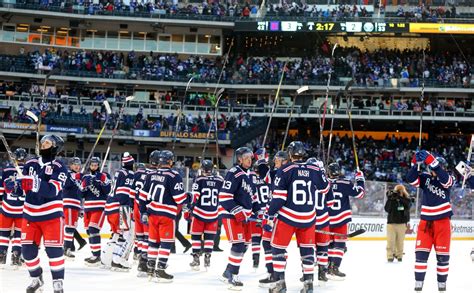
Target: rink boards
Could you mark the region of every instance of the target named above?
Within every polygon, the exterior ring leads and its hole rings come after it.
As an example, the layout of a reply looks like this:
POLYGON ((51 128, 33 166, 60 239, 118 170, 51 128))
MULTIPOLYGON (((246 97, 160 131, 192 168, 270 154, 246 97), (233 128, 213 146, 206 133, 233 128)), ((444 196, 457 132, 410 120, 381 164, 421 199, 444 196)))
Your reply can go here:
MULTIPOLYGON (((387 222, 385 218, 365 217, 354 217, 349 225, 349 233, 359 229, 366 229, 365 233, 350 240, 386 240, 387 222)), ((452 240, 474 240, 474 220, 452 220, 452 240)), ((412 219, 410 222, 411 229, 407 232, 406 240, 414 240, 416 237, 416 233, 419 221, 419 219, 412 219)), ((105 222, 101 234, 104 239, 110 237, 109 231, 111 230, 106 220, 105 222)), ((179 226, 181 233, 190 237, 187 233, 188 229, 186 221, 181 220, 179 226)), ((80 218, 78 230, 81 234, 86 235, 82 220, 80 218)), ((221 239, 227 239, 224 230, 222 229, 221 239)))

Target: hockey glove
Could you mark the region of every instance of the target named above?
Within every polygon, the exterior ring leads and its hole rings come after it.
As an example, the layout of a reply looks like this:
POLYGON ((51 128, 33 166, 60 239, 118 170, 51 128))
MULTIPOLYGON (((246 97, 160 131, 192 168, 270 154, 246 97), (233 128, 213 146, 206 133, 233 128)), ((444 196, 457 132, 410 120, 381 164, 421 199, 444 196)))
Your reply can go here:
POLYGON ((415 155, 416 157, 416 162, 421 163, 425 161, 429 154, 430 153, 424 150, 420 150, 422 151, 417 151, 415 155))
POLYGON ((72 176, 73 179, 77 181, 81 181, 81 176, 82 178, 81 173, 74 173, 72 176))
POLYGON ((92 182, 92 176, 90 175, 85 175, 84 177, 83 175, 82 181, 82 185, 83 189, 88 188, 86 187, 91 186, 92 182))
POLYGON ((431 168, 435 168, 439 166, 439 162, 431 153, 427 152, 428 154, 424 161, 424 163, 430 167, 431 168))
POLYGON ((191 220, 191 210, 188 208, 190 207, 184 206, 182 212, 183 210, 183 216, 186 221, 190 222, 191 220))
POLYGON ((275 216, 272 216, 266 215, 264 220, 263 223, 263 230, 267 231, 268 232, 272 232, 274 224, 275 216))
POLYGON ((141 215, 141 220, 142 224, 147 225, 148 225, 148 222, 149 218, 148 214, 144 213, 141 215))
POLYGON ((242 206, 236 206, 235 208, 231 210, 231 212, 235 218, 237 222, 246 222, 248 218, 247 215, 244 210, 242 206))
POLYGON ((40 188, 40 186, 41 180, 36 176, 25 176, 17 178, 17 181, 20 181, 22 189, 25 193, 29 191, 36 192, 38 192, 40 188))
POLYGON ((264 219, 264 215, 265 211, 263 210, 259 210, 257 213, 256 217, 257 221, 256 226, 258 227, 262 227, 264 219))
POLYGON ((9 194, 13 193, 13 192, 16 188, 17 187, 17 183, 14 177, 9 177, 5 179, 4 184, 5 192, 9 194))
POLYGON ((257 163, 258 165, 263 164, 268 162, 268 154, 266 152, 265 148, 260 148, 255 152, 255 156, 257 160, 257 163))
POLYGON ((365 178, 363 172, 359 170, 360 171, 356 171, 355 175, 355 179, 356 181, 360 181, 365 182, 365 178))
POLYGON ((417 164, 417 162, 416 153, 414 153, 411 160, 411 165, 413 166, 417 164))

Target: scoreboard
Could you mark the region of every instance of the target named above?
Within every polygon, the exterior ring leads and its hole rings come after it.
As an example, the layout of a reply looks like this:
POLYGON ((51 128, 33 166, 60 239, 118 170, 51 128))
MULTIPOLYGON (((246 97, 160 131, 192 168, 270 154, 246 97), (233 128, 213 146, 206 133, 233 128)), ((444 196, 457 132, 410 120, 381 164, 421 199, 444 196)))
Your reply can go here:
POLYGON ((420 33, 443 34, 474 34, 474 24, 438 23, 408 23, 390 22, 376 21, 372 22, 368 21, 325 22, 309 21, 275 21, 270 20, 266 21, 235 21, 234 31, 241 32, 316 32, 339 33, 343 32, 356 33, 377 33, 381 34, 388 33, 420 33))

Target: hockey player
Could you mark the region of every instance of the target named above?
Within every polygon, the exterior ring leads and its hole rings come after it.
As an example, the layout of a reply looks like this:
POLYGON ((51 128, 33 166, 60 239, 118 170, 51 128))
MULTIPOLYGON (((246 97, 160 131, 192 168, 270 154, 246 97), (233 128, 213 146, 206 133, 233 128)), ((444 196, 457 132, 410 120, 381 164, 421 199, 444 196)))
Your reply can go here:
MULTIPOLYGON (((322 286, 328 281, 326 274, 328 267, 328 251, 330 239, 330 235, 319 232, 316 232, 315 236, 316 246, 316 252, 318 267, 318 277, 319 285, 322 286)), ((333 196, 331 188, 327 194, 317 193, 316 196, 316 231, 325 231, 329 232, 329 210, 335 202, 333 196)), ((323 162, 315 158, 310 158, 307 160, 307 164, 312 164, 319 167, 325 174, 323 162)))
POLYGON ((134 177, 134 185, 135 195, 133 215, 135 225, 136 247, 139 261, 137 269, 138 271, 138 277, 147 277, 147 262, 148 240, 148 225, 142 222, 140 211, 140 202, 146 204, 147 198, 140 198, 140 190, 144 187, 147 175, 153 172, 158 168, 159 160, 159 155, 160 153, 157 149, 150 154, 149 160, 150 168, 140 168, 135 172, 134 177))
POLYGON ((133 245, 133 233, 131 225, 131 210, 133 203, 135 193, 133 189, 134 171, 133 173, 134 159, 127 151, 122 156, 121 162, 122 168, 115 172, 113 188, 111 194, 108 196, 105 208, 105 213, 112 230, 113 235, 111 240, 107 245, 109 255, 112 251, 112 258, 102 259, 102 263, 106 266, 110 265, 112 270, 117 271, 127 271, 131 269, 131 265, 127 261, 133 245))
MULTIPOLYGON (((273 185, 274 180, 277 172, 280 168, 288 163, 288 153, 285 151, 278 151, 275 155, 273 160, 274 166, 272 170, 269 169, 267 159, 261 155, 257 155, 257 163, 258 173, 259 177, 265 181, 270 189, 269 192, 269 199, 267 205, 271 200, 271 196, 273 185)), ((268 274, 266 278, 259 280, 259 286, 265 288, 269 287, 272 283, 276 282, 273 274, 272 251, 271 242, 272 232, 264 229, 262 229, 262 244, 264 251, 265 260, 265 264, 268 274)), ((266 220, 264 219, 262 223, 262 227, 266 225, 266 220)), ((259 152, 260 154, 263 152, 259 152)))
MULTIPOLYGON (((21 265, 21 231, 23 216, 23 207, 25 199, 21 186, 17 184, 16 179, 18 176, 16 168, 9 166, 3 170, 0 187, 0 195, 3 199, 0 203, 0 269, 6 264, 7 252, 9 246, 11 233, 13 230, 11 257, 11 264, 14 269, 18 269, 21 265)), ((26 150, 22 148, 18 148, 14 151, 15 159, 21 170, 23 170, 23 168, 27 154, 26 150)))
POLYGON ((42 239, 47 254, 52 275, 54 292, 63 293, 64 268, 63 231, 63 208, 62 189, 67 179, 68 173, 66 167, 62 165, 60 161, 55 159, 56 155, 61 151, 64 143, 61 137, 54 135, 45 135, 40 142, 40 157, 30 160, 25 164, 23 175, 18 180, 25 194, 24 217, 22 228, 22 254, 32 280, 26 291, 28 293, 41 291, 44 283, 38 253, 38 249, 42 239))
POLYGON ((293 235, 296 234, 297 243, 300 251, 304 276, 304 287, 301 292, 313 292, 315 227, 316 218, 315 203, 315 191, 325 195, 329 190, 330 186, 323 172, 317 167, 302 161, 306 153, 303 143, 299 141, 293 141, 287 148, 292 163, 285 165, 278 171, 274 181, 274 188, 271 201, 268 210, 268 226, 273 227, 273 233, 271 242, 273 259, 274 274, 277 281, 268 292, 275 293, 286 292, 285 274, 286 262, 285 253, 293 235), (278 214, 278 219, 274 219, 278 214))
MULTIPOLYGON (((329 211, 330 231, 342 234, 348 234, 348 224, 352 219, 352 215, 350 203, 350 197, 361 199, 365 196, 365 181, 364 174, 360 171, 356 171, 355 176, 355 184, 349 180, 346 180, 341 174, 340 166, 336 163, 332 163, 328 165, 328 175, 330 179, 333 198, 333 203, 329 211)), ((339 268, 346 249, 346 243, 347 239, 337 236, 330 236, 329 259, 328 278, 334 280, 344 280, 346 275, 338 270, 339 268)))
POLYGON ((412 185, 419 188, 423 191, 421 211, 417 234, 415 253, 416 257, 415 268, 415 291, 422 291, 424 281, 427 268, 427 263, 431 249, 434 245, 437 261, 437 274, 438 288, 439 292, 445 292, 449 266, 451 234, 451 224, 450 219, 453 214, 450 202, 450 187, 454 184, 454 179, 444 170, 442 165, 447 161, 440 157, 435 158, 432 154, 424 150, 416 152, 412 160, 412 166, 407 175, 407 181, 412 185), (416 163, 423 163, 430 168, 430 172, 419 173, 416 163))
POLYGON ((81 175, 80 171, 81 165, 81 159, 77 157, 73 157, 70 161, 70 168, 66 182, 63 189, 64 213, 65 222, 64 241, 64 254, 66 258, 73 259, 76 257, 72 252, 74 237, 78 222, 79 214, 82 208, 81 175))
POLYGON ((243 285, 238 276, 241 263, 247 247, 251 242, 251 226, 247 221, 252 214, 254 189, 250 176, 249 169, 252 165, 253 152, 248 147, 240 147, 235 152, 237 164, 227 172, 224 183, 219 193, 219 213, 223 218, 222 222, 228 239, 231 244, 231 251, 227 267, 222 276, 222 281, 229 283, 229 289, 236 290, 241 290, 243 285))
POLYGON ((191 220, 191 227, 190 231, 192 242, 192 251, 193 261, 189 264, 193 270, 199 270, 201 251, 201 241, 204 240, 204 267, 207 269, 210 265, 210 260, 214 242, 213 240, 217 231, 218 217, 218 195, 223 183, 223 178, 218 175, 213 175, 213 163, 209 160, 202 160, 201 165, 202 175, 195 180, 192 187, 192 199, 187 209, 183 209, 185 219, 191 220))
POLYGON ((99 171, 100 165, 100 159, 97 157, 92 157, 90 161, 89 172, 82 177, 82 189, 84 201, 84 225, 88 235, 92 256, 85 259, 85 264, 88 266, 99 266, 101 263, 100 254, 101 256, 101 244, 100 231, 104 222, 104 210, 107 197, 111 189, 111 183, 110 176, 106 173, 99 171))
POLYGON ((251 226, 252 236, 252 248, 253 268, 257 269, 259 265, 260 253, 260 248, 262 240, 263 233, 262 224, 263 216, 266 210, 267 205, 269 201, 270 195, 270 188, 268 184, 259 176, 258 172, 258 165, 254 165, 254 170, 251 175, 252 182, 255 187, 255 191, 254 198, 257 213, 252 215, 253 221, 250 222, 251 226))
POLYGON ((172 282, 173 276, 165 272, 166 267, 171 248, 175 240, 175 221, 178 211, 178 205, 183 204, 186 199, 182 179, 178 172, 171 169, 174 155, 171 151, 165 150, 160 152, 159 157, 160 168, 147 176, 144 188, 140 192, 140 196, 147 197, 147 202, 140 204, 140 211, 142 215, 142 222, 149 225, 149 238, 148 261, 147 265, 149 270, 149 274, 153 275, 152 281, 161 282, 172 282), (157 256, 159 258, 157 268, 156 261, 157 256))

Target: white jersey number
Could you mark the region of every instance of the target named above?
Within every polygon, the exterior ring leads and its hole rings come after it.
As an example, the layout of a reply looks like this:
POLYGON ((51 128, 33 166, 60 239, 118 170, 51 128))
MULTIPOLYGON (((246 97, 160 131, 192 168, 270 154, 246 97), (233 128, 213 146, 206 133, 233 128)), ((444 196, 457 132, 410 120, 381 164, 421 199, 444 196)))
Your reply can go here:
POLYGON ((311 181, 297 180, 296 179, 293 183, 292 190, 293 194, 292 198, 295 205, 307 205, 305 204, 312 205, 313 203, 313 195, 311 191, 312 183, 311 181))

